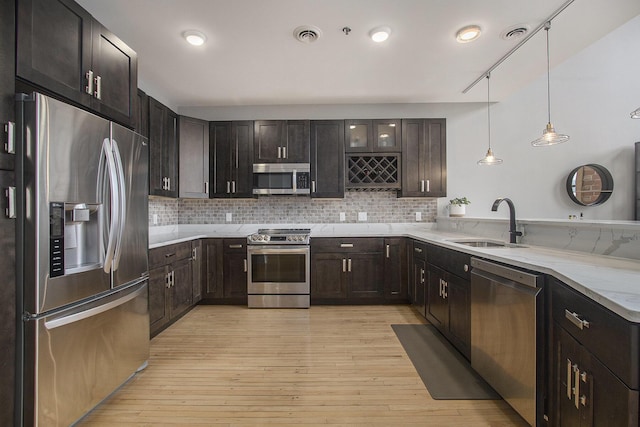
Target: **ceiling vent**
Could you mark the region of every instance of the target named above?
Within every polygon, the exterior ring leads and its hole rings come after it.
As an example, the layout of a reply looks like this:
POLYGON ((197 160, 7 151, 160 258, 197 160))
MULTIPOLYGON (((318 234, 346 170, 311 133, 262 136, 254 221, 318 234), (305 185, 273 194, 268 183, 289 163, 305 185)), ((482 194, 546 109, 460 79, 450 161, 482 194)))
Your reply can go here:
POLYGON ((501 38, 509 41, 518 40, 524 37, 529 31, 529 27, 526 25, 516 25, 511 27, 510 27, 503 31, 500 35, 501 38))
POLYGON ((303 43, 311 43, 315 41, 320 37, 322 33, 320 29, 314 26, 306 25, 304 26, 300 26, 296 28, 293 32, 294 37, 299 41, 303 43))

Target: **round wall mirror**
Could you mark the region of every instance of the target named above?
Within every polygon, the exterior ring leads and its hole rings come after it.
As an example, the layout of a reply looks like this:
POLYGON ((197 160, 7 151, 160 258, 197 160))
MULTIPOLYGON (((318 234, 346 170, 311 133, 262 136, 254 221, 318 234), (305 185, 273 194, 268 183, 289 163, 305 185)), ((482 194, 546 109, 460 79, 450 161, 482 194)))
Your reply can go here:
POLYGON ((566 183, 566 187, 568 194, 573 202, 583 206, 592 206, 602 204, 610 198, 613 190, 613 179, 610 173, 605 167, 595 164, 588 164, 579 166, 572 170, 567 179, 566 183))

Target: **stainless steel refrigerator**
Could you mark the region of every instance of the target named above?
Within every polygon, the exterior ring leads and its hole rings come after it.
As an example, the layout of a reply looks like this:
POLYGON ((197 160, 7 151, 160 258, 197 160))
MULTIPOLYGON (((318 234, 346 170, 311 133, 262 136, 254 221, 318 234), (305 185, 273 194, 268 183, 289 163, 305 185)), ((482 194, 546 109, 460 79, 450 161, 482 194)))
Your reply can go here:
POLYGON ((18 395, 21 411, 19 417, 24 425, 67 426, 78 420, 146 365, 149 354, 148 273, 148 146, 145 138, 122 126, 41 94, 18 94, 16 111, 20 141, 16 158, 18 196, 17 251, 18 301, 23 320, 19 334, 18 395))

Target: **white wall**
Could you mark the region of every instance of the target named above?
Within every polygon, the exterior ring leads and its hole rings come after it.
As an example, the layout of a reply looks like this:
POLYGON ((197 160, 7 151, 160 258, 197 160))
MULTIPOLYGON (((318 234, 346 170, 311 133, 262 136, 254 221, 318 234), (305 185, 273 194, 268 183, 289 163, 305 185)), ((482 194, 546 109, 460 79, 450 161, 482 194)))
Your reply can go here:
MULTIPOLYGON (((543 148, 533 148, 529 142, 541 136, 547 120, 546 74, 505 101, 491 105, 492 143, 495 154, 504 160, 504 165, 489 167, 477 166, 476 161, 485 155, 487 147, 487 112, 485 103, 447 104, 327 105, 254 106, 242 107, 178 108, 178 113, 207 120, 372 118, 446 117, 447 123, 448 197, 439 200, 440 214, 446 215, 445 206, 449 198, 467 196, 473 203, 467 207, 467 216, 501 218, 508 216, 508 209, 503 205, 496 214, 489 210, 496 197, 509 197, 514 201, 519 218, 545 218, 566 219, 571 214, 583 213, 586 219, 628 220, 633 218, 634 177, 633 172, 633 143, 640 140, 640 120, 629 119, 629 113, 640 105, 640 17, 639 15, 578 54, 551 70, 551 104, 552 120, 558 132, 569 134, 572 140, 562 145, 543 148), (583 207, 573 204, 565 192, 565 179, 573 168, 584 163, 597 163, 609 168, 616 184, 612 196, 603 206, 583 207)), ((482 82, 472 90, 486 90, 486 84, 482 82)), ((543 51, 533 61, 546 61, 543 51)), ((497 69, 492 80, 502 78, 497 69)), ((553 55, 553 35, 550 48, 553 55)), ((542 31, 537 37, 545 37, 542 31)))

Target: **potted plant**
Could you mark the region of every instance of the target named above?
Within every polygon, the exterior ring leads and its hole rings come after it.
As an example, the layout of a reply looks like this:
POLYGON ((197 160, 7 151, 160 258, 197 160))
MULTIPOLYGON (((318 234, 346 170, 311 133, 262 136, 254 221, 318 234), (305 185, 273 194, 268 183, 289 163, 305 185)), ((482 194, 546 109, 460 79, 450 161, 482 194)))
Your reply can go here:
POLYGON ((460 198, 455 198, 450 200, 449 211, 449 215, 452 217, 461 217, 465 215, 466 209, 466 205, 470 204, 470 201, 465 197, 460 198))

